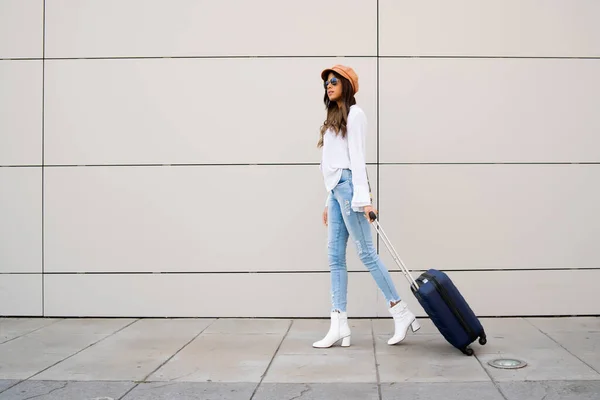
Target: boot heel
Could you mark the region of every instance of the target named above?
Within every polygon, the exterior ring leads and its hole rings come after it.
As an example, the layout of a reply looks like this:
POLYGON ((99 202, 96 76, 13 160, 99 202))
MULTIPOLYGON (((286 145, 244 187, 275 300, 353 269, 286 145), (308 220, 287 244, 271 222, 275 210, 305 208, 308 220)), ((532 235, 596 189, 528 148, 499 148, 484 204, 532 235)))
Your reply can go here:
POLYGON ((420 329, 420 325, 417 319, 415 319, 410 326, 413 333, 419 330, 420 329))
POLYGON ((341 346, 344 347, 349 347, 351 342, 351 337, 349 336, 342 338, 341 346))

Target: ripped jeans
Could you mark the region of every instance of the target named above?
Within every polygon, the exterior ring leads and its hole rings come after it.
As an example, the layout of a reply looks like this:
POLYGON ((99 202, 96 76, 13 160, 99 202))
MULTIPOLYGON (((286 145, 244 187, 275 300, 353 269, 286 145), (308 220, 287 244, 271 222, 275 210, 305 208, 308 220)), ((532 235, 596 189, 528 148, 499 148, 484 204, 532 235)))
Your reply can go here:
POLYGON ((369 221, 362 212, 355 212, 351 207, 353 192, 352 175, 350 170, 344 169, 337 185, 332 191, 328 207, 328 255, 331 278, 332 311, 338 311, 345 312, 347 304, 347 289, 348 275, 346 263, 346 251, 348 238, 351 237, 361 261, 370 272, 386 300, 389 308, 390 302, 396 302, 400 300, 390 275, 380 259, 373 245, 371 226, 369 221))

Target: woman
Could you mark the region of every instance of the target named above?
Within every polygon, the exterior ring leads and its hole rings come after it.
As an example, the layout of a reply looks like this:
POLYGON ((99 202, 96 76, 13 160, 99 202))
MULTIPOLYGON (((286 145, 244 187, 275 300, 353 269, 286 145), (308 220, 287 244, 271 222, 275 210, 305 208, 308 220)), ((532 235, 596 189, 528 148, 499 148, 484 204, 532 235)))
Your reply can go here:
POLYGON ((365 154, 367 127, 367 120, 364 112, 357 104, 354 96, 358 91, 358 77, 351 67, 336 65, 321 72, 325 90, 324 100, 327 110, 327 118, 322 126, 318 147, 322 149, 321 169, 328 194, 326 205, 323 215, 323 222, 328 228, 328 256, 331 275, 331 288, 332 302, 331 319, 329 331, 323 339, 313 343, 313 347, 321 348, 328 347, 341 340, 341 345, 345 347, 350 345, 351 332, 348 325, 346 308, 347 298, 347 283, 346 250, 348 238, 352 239, 362 263, 367 267, 389 305, 389 311, 394 320, 395 334, 387 341, 390 345, 398 343, 404 339, 410 325, 414 333, 420 328, 419 324, 405 302, 400 299, 388 271, 381 261, 373 245, 371 236, 369 213, 374 211, 366 169, 365 154))

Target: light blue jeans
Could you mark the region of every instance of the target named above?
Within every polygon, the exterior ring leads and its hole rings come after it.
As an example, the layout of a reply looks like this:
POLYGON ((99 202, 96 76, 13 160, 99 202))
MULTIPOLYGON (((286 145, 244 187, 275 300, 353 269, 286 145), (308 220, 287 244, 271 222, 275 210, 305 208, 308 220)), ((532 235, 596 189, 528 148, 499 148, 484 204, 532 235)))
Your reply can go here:
POLYGON ((390 302, 396 302, 400 300, 390 275, 388 271, 380 259, 372 242, 372 235, 370 221, 365 217, 364 212, 355 212, 351 207, 353 193, 352 174, 350 170, 344 169, 338 183, 331 192, 331 196, 328 206, 328 255, 331 278, 332 311, 346 312, 347 302, 347 287, 348 277, 346 261, 346 253, 348 238, 351 237, 361 261, 370 272, 387 301, 388 307, 390 302))

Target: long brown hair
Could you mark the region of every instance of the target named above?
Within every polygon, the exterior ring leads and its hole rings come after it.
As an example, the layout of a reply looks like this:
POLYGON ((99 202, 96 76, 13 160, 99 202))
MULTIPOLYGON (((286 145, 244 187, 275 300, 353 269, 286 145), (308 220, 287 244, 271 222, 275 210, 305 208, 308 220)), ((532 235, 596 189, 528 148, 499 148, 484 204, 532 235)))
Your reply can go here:
POLYGON ((342 83, 342 103, 340 108, 337 101, 330 101, 330 100, 327 94, 327 88, 325 88, 324 101, 327 111, 327 117, 320 129, 320 137, 317 146, 319 148, 323 146, 323 137, 328 128, 332 128, 336 134, 342 134, 342 137, 345 137, 347 133, 347 123, 349 110, 351 106, 356 104, 356 101, 353 92, 352 86, 349 80, 340 75, 334 71, 332 71, 333 75, 342 83))

